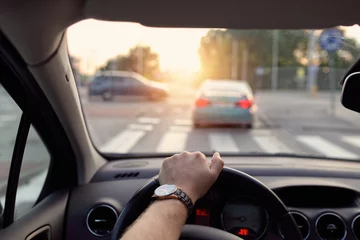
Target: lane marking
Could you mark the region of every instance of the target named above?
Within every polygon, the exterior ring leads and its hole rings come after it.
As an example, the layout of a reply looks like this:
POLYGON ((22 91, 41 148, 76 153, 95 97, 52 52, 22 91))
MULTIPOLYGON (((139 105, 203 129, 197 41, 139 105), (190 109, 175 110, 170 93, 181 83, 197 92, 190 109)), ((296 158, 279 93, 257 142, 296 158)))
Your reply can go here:
POLYGON ((158 124, 160 123, 160 119, 159 118, 143 117, 139 117, 141 118, 137 118, 137 122, 139 123, 150 124, 158 124))
POLYGON ((176 119, 175 121, 174 119, 174 124, 177 125, 188 126, 192 126, 193 121, 190 119, 176 119))
POLYGON ((145 134, 145 131, 128 129, 121 132, 106 143, 101 147, 100 146, 100 151, 104 152, 125 153, 129 152, 145 134))
POLYGON ((324 154, 326 156, 341 158, 357 158, 359 157, 355 154, 338 146, 323 138, 319 136, 298 136, 297 139, 300 142, 315 150, 320 153, 324 154))
POLYGON ((210 149, 211 151, 228 152, 240 152, 240 151, 230 133, 210 133, 209 135, 210 149))
POLYGON ((343 136, 342 138, 342 142, 343 141, 349 144, 358 148, 360 148, 360 136, 343 136))
POLYGON ((168 153, 176 152, 180 152, 185 150, 185 145, 188 137, 188 133, 186 132, 173 132, 169 131, 164 134, 159 142, 159 143, 156 149, 156 152, 170 152, 168 153))
POLYGON ((294 152, 286 146, 274 136, 253 136, 253 140, 257 143, 262 150, 268 153, 277 153, 282 152, 289 153, 294 152))
POLYGON ((141 124, 129 124, 127 128, 135 130, 141 130, 148 131, 152 131, 154 127, 152 126, 154 125, 149 124, 145 125, 141 124))
POLYGON ((192 131, 192 127, 190 126, 170 126, 169 129, 170 131, 177 132, 190 132, 192 131))

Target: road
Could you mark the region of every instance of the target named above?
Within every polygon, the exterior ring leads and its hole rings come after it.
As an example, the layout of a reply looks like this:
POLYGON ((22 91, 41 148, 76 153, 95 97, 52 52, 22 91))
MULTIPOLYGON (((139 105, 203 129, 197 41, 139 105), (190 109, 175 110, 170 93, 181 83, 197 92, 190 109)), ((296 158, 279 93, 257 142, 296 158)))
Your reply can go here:
MULTIPOLYGON (((345 110, 338 102, 334 116, 330 113, 329 93, 320 93, 315 97, 303 92, 282 92, 257 92, 256 97, 258 108, 255 118, 254 128, 250 130, 239 128, 213 126, 193 129, 191 118, 191 110, 194 99, 194 95, 171 97, 166 101, 160 102, 152 102, 130 99, 119 98, 111 102, 104 102, 99 99, 87 99, 86 94, 83 94, 83 107, 94 144, 102 151, 124 153, 147 153, 160 152, 171 153, 185 150, 210 152, 215 151, 234 153, 241 152, 260 152, 273 153, 280 152, 306 154, 345 158, 360 158, 360 123, 358 114, 345 110)), ((339 103, 340 97, 338 93, 336 98, 339 103)))

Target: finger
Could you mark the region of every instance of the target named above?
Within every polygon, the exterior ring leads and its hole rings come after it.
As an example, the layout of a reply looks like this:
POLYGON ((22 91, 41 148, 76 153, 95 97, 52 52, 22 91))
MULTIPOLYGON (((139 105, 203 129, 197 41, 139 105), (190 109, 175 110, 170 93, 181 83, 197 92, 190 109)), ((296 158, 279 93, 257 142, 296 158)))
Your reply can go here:
POLYGON ((202 152, 197 151, 197 152, 192 153, 194 157, 195 158, 206 159, 205 153, 204 155, 202 152))
POLYGON ((219 153, 217 152, 215 152, 211 160, 210 167, 211 170, 214 174, 219 175, 224 165, 224 161, 221 158, 219 153))

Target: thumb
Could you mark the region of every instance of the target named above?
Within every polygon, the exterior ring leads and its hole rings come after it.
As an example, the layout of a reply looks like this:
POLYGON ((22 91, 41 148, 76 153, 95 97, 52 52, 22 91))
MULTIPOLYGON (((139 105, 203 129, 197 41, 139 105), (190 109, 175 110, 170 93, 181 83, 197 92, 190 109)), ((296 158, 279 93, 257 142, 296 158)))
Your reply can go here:
POLYGON ((224 165, 224 161, 221 158, 219 153, 217 152, 215 152, 211 160, 210 167, 211 172, 212 172, 217 176, 219 175, 224 165))

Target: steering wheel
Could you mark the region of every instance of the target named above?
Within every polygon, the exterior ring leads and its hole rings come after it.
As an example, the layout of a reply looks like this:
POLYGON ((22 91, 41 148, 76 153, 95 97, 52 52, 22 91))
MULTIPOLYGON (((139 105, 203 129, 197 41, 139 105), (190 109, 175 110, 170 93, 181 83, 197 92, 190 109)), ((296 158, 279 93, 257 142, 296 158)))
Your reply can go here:
MULTIPOLYGON (((296 223, 287 208, 272 190, 256 179, 245 173, 228 167, 224 167, 215 184, 221 184, 223 188, 230 187, 237 183, 251 190, 255 198, 261 199, 266 204, 266 208, 270 216, 277 221, 282 224, 283 228, 282 233, 285 240, 302 240, 302 238, 296 223)), ((155 189, 160 185, 157 177, 155 177, 140 189, 135 194, 127 204, 123 210, 115 225, 111 236, 111 240, 119 240, 119 237, 123 234, 127 227, 131 225, 149 205, 155 189)), ((197 225, 185 225, 181 233, 180 239, 187 240, 195 239, 200 240, 239 240, 241 238, 222 230, 214 228, 197 225)))

